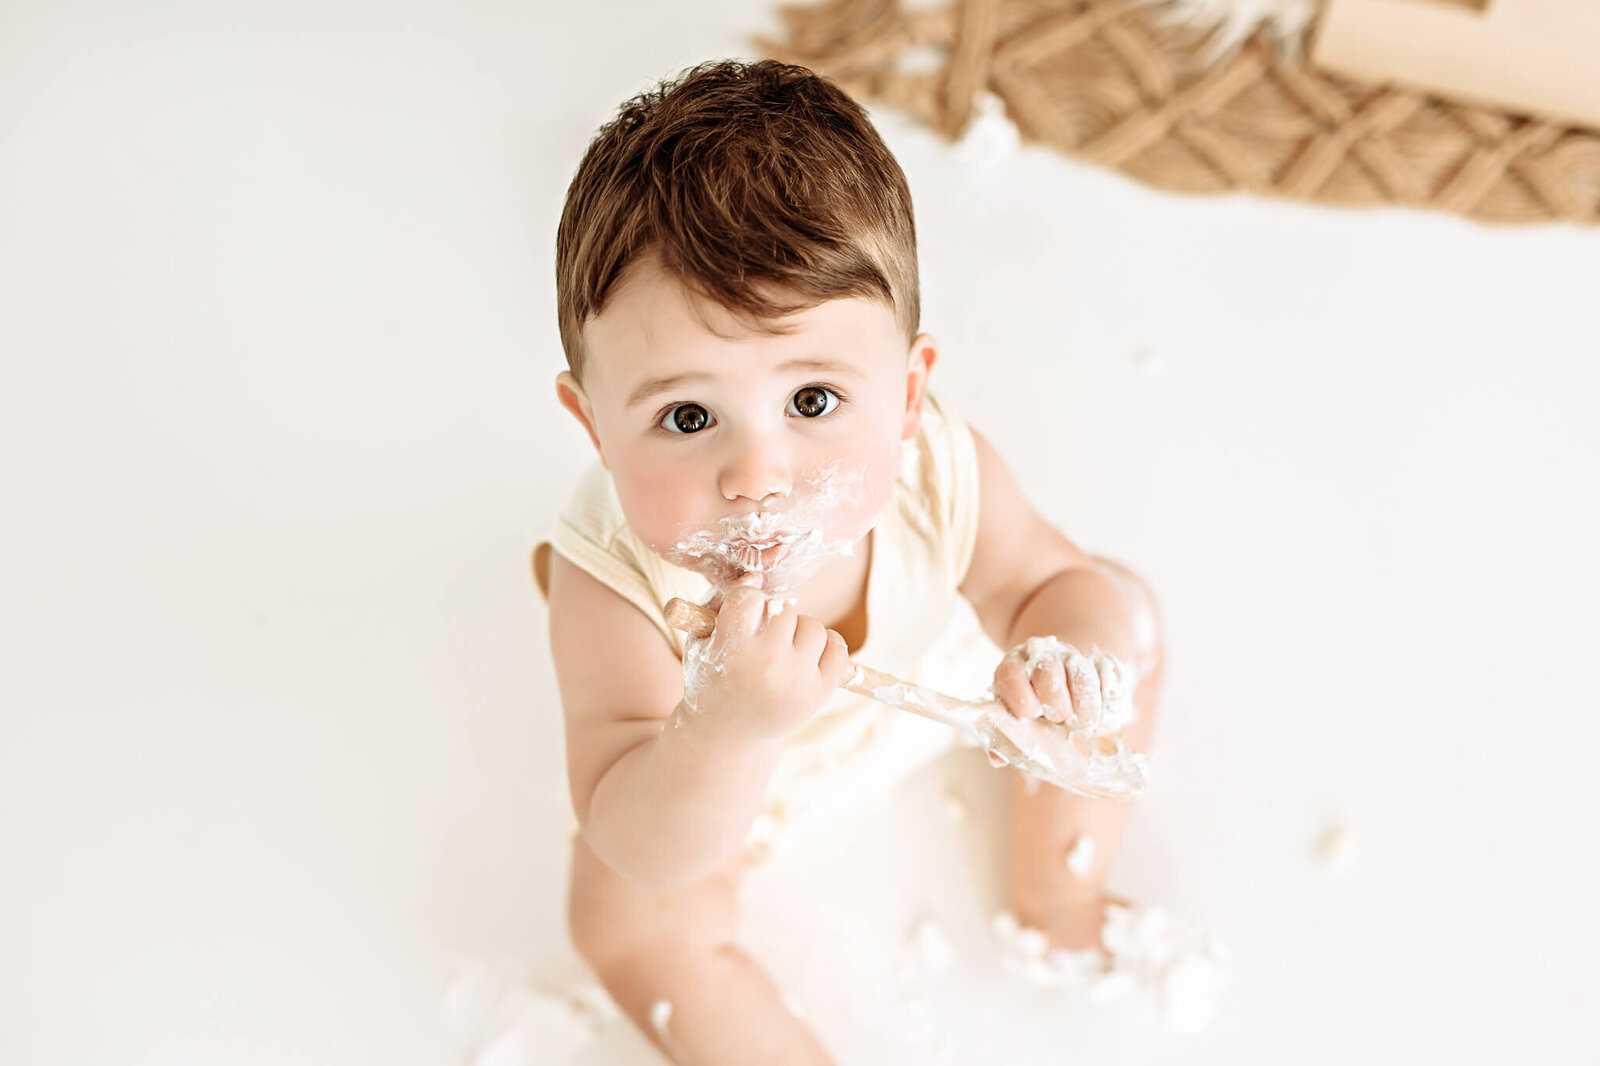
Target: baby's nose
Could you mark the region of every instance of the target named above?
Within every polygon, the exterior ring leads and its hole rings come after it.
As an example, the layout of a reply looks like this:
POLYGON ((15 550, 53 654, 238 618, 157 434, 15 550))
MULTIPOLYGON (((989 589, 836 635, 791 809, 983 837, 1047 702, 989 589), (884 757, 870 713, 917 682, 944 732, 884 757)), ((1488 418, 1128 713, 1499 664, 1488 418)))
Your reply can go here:
POLYGON ((764 442, 751 441, 737 448, 722 469, 719 480, 719 489, 726 500, 747 499, 758 502, 788 495, 794 485, 787 459, 780 448, 764 442))

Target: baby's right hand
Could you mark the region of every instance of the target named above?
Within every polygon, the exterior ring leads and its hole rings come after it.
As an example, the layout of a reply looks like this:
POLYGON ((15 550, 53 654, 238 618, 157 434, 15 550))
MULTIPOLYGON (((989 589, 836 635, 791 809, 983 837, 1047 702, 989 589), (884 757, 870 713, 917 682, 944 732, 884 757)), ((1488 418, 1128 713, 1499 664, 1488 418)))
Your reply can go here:
POLYGON ((779 739, 804 723, 848 676, 851 669, 845 640, 814 617, 799 613, 791 603, 774 603, 775 614, 769 616, 767 598, 760 589, 758 576, 731 587, 722 597, 715 628, 710 637, 685 641, 685 705, 733 734, 754 739, 779 739))

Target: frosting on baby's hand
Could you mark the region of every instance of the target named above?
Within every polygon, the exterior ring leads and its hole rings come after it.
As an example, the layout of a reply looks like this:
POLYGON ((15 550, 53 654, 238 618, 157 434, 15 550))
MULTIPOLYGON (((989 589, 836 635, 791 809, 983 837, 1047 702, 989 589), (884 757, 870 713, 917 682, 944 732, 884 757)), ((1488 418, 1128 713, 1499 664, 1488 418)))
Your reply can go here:
POLYGON ((1137 683, 1134 673, 1118 659, 1095 646, 1086 654, 1052 636, 1032 637, 1008 651, 997 671, 997 695, 1001 695, 998 678, 1008 666, 1022 673, 1047 718, 1094 735, 1119 732, 1134 719, 1133 693, 1137 683))

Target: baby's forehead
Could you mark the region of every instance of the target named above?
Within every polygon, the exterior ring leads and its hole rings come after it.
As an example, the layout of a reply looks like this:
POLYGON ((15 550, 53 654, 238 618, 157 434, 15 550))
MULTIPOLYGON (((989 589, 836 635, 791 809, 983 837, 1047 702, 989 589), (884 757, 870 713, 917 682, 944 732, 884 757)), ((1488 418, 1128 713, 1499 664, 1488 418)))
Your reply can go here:
POLYGON ((804 327, 803 314, 827 300, 808 299, 796 291, 754 280, 743 293, 719 295, 712 286, 666 267, 657 254, 649 253, 635 259, 619 275, 600 310, 589 322, 607 318, 658 318, 697 328, 718 337, 732 340, 789 335, 804 327), (777 314, 755 314, 747 308, 755 303, 779 309, 777 314))
POLYGON ((773 299, 792 310, 777 316, 759 316, 720 301, 668 271, 655 267, 632 272, 618 284, 600 312, 584 324, 585 345, 591 365, 607 365, 614 370, 655 363, 705 360, 760 351, 775 359, 810 350, 822 351, 844 361, 861 360, 899 332, 893 311, 878 299, 851 296, 807 302, 799 293, 773 299))

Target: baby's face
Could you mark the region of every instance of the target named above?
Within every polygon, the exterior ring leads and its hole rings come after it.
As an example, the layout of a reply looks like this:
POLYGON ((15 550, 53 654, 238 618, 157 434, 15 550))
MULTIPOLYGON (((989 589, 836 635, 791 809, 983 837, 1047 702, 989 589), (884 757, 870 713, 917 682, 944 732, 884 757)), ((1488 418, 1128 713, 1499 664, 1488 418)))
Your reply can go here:
POLYGON ((915 433, 926 374, 935 356, 930 337, 908 346, 890 310, 876 300, 836 299, 783 320, 784 334, 755 333, 721 306, 690 293, 676 278, 652 264, 641 264, 584 329, 587 358, 583 385, 566 372, 557 381, 562 401, 587 427, 611 475, 630 528, 653 552, 721 583, 747 572, 760 572, 769 592, 793 587, 826 558, 850 549, 871 527, 893 488, 903 440, 915 433))

